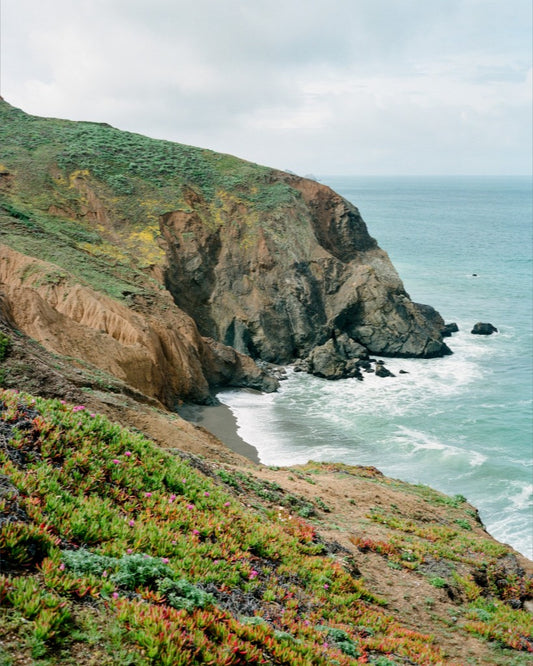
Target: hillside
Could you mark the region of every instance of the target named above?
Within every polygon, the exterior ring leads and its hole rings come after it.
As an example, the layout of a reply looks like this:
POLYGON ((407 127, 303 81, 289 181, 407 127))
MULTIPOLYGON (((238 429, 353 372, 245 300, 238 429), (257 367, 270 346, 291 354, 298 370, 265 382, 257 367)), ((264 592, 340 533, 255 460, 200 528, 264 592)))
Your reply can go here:
POLYGON ((354 373, 356 360, 369 354, 435 356, 450 352, 441 339, 442 319, 432 308, 412 303, 387 256, 370 236, 356 208, 321 184, 217 153, 122 132, 106 125, 37 118, 0 101, 0 214, 2 250, 0 276, 5 305, 15 325, 50 350, 110 372, 133 387, 171 407, 177 399, 208 400, 209 390, 228 383, 272 390, 276 386, 256 369, 249 357, 277 363, 308 359, 304 367, 313 372, 317 353, 335 365, 332 377, 354 373))
POLYGON ((442 319, 432 308, 412 303, 387 256, 370 235, 356 208, 323 185, 213 152, 125 133, 105 125, 32 117, 0 100, 0 664, 7 664, 343 664, 529 664, 533 647, 533 564, 486 533, 475 510, 462 496, 452 497, 385 477, 373 468, 313 463, 295 468, 264 468, 229 451, 210 433, 181 419, 174 410, 182 401, 209 402, 219 386, 232 385, 271 391, 278 385, 267 362, 298 361, 305 370, 334 377, 353 374, 369 354, 431 356, 449 353, 441 338, 442 319))
POLYGON ((200 458, 178 448, 189 438, 176 427, 171 448, 163 449, 138 434, 129 433, 84 406, 4 391, 0 396, 0 486, 2 506, 0 601, 0 655, 6 664, 48 663, 115 664, 381 664, 526 664, 533 648, 531 615, 520 607, 533 591, 522 567, 528 562, 488 536, 463 497, 450 498, 428 489, 388 479, 372 468, 312 464, 291 470, 265 469, 200 458))

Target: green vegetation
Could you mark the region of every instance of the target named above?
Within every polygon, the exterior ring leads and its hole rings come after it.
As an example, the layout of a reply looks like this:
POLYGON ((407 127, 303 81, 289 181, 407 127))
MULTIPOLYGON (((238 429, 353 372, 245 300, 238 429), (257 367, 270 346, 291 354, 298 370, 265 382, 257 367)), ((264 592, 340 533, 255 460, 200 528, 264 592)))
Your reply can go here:
POLYGON ((79 405, 70 406, 59 400, 49 401, 10 391, 0 393, 0 423, 3 435, 0 460, 4 482, 1 503, 5 519, 0 538, 2 573, 0 579, 1 629, 4 646, 14 645, 38 662, 69 663, 67 654, 97 652, 100 663, 165 664, 217 663, 350 664, 363 657, 371 662, 394 655, 418 664, 441 664, 441 656, 430 637, 405 629, 382 609, 382 602, 335 560, 324 554, 313 527, 295 515, 263 512, 260 520, 196 469, 141 437, 108 422, 79 405))
POLYGON ((301 200, 300 193, 281 180, 276 180, 271 169, 211 151, 121 131, 104 124, 77 122, 31 116, 0 100, 0 173, 8 185, 0 189, 0 222, 4 243, 21 252, 55 264, 79 281, 120 300, 149 289, 156 290, 161 286, 145 272, 145 268, 163 263, 165 254, 160 244, 162 215, 174 211, 194 212, 210 230, 235 223, 235 210, 243 221, 241 243, 254 243, 260 226, 271 237, 283 241, 283 210, 296 210, 301 200))
POLYGON ((11 341, 10 337, 0 332, 0 362, 5 359, 9 351, 11 345, 11 341))
MULTIPOLYGON (((316 515, 316 510, 312 503, 308 501, 303 497, 292 494, 287 494, 281 486, 274 482, 258 479, 252 475, 239 471, 228 472, 227 470, 221 469, 217 471, 218 477, 226 484, 232 488, 238 493, 252 492, 259 498, 294 511, 302 518, 308 518, 316 515)), ((321 508, 323 508, 324 503, 317 497, 316 504, 321 508)))

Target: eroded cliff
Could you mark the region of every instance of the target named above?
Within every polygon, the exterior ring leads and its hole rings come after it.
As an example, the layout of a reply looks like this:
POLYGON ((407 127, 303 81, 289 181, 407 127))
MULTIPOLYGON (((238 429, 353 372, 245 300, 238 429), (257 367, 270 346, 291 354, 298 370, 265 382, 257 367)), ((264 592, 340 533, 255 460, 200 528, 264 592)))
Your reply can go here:
POLYGON ((430 357, 450 353, 441 337, 442 319, 432 308, 412 303, 386 253, 377 246, 356 208, 328 188, 316 182, 212 152, 130 134, 104 125, 32 117, 0 100, 0 209, 3 250, 1 287, 16 325, 49 349, 101 369, 170 406, 180 399, 207 400, 211 388, 226 384, 272 390, 277 384, 256 367, 251 358, 281 363, 309 358, 302 368, 314 372, 313 358, 337 357, 341 351, 347 359, 375 354, 430 357))

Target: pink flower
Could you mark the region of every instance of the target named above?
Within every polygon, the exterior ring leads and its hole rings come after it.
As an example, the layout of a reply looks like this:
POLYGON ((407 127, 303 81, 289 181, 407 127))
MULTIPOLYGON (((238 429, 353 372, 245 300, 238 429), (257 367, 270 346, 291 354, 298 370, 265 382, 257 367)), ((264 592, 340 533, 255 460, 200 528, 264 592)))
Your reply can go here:
POLYGON ((176 496, 177 495, 173 494, 169 497, 169 502, 173 502, 176 498, 176 496))
POLYGON ((163 557, 162 559, 162 563, 167 564, 169 563, 169 558, 163 557))
POLYGON ((117 599, 119 596, 120 595, 116 592, 112 592, 114 593, 112 595, 113 599, 117 599))
POLYGON ((177 541, 176 540, 172 540, 171 543, 172 545, 176 545, 177 543, 177 541))
POLYGON ((250 579, 251 579, 255 578, 258 574, 259 573, 255 570, 252 570, 250 573, 250 579))
POLYGON ((145 495, 145 497, 149 497, 148 498, 152 496, 152 493, 150 492, 146 492, 145 495))
POLYGON ((93 419, 94 417, 95 419, 96 415, 95 413, 91 413, 90 415, 93 419))
POLYGON ((112 463, 117 465, 120 464, 120 460, 116 459, 114 459, 113 458, 112 463))
POLYGON ((135 525, 135 521, 132 519, 131 519, 128 524, 131 528, 132 527, 135 525))
POLYGON ((129 451, 126 451, 124 455, 127 457, 129 457, 133 454, 129 451))
POLYGON ((206 491, 205 493, 204 491, 204 496, 207 497, 211 496, 210 495, 210 493, 206 491))
POLYGON ((329 589, 329 585, 327 583, 325 584, 324 585, 324 589, 327 589, 325 590, 329 589))
POLYGON ((129 548, 128 548, 126 552, 128 553, 126 554, 130 554, 133 553, 133 549, 129 548))
POLYGON ((193 529, 192 532, 194 535, 198 535, 200 534, 199 530, 195 529, 193 529))
POLYGON ((232 504, 229 502, 230 501, 224 503, 225 508, 226 507, 228 507, 232 504))
POLYGON ((62 572, 65 568, 65 565, 66 564, 62 563, 59 566, 59 568, 62 572))
POLYGON ((193 510, 195 508, 193 504, 188 504, 186 508, 189 510, 193 510))
POLYGON ((103 577, 106 578, 108 574, 108 573, 105 569, 102 574, 103 577))
POLYGON ((60 400, 60 403, 64 405, 65 403, 66 405, 66 401, 64 400, 60 400))
POLYGON ((76 412, 80 411, 85 409, 85 406, 81 405, 77 405, 73 407, 73 411, 76 412))

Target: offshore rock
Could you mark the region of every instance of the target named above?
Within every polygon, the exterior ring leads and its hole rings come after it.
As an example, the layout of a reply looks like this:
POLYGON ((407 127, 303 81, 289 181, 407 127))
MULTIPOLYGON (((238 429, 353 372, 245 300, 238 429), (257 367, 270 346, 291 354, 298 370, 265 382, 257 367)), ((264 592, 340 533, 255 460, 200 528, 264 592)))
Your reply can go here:
POLYGON ((388 377, 395 377, 394 373, 392 373, 389 369, 385 367, 383 361, 377 361, 376 363, 375 372, 376 376, 383 377, 381 378, 388 377))
MULTIPOLYGON (((177 305, 193 317, 202 333, 255 358, 274 363, 289 363, 296 358, 305 359, 317 349, 309 365, 327 376, 336 377, 346 372, 329 340, 334 329, 370 352, 386 356, 435 357, 451 353, 442 340, 443 319, 432 307, 412 302, 387 255, 369 234, 357 208, 324 185, 289 174, 271 171, 272 187, 289 186, 292 193, 291 205, 281 205, 270 211, 254 210, 243 200, 226 198, 214 217, 212 209, 199 193, 191 190, 187 194, 188 209, 168 213, 162 217, 160 227, 168 262, 164 280, 177 305)), ((300 363, 300 369, 309 364, 300 363)))
POLYGON ((499 330, 490 323, 477 322, 471 331, 472 334, 481 335, 491 335, 499 330))

